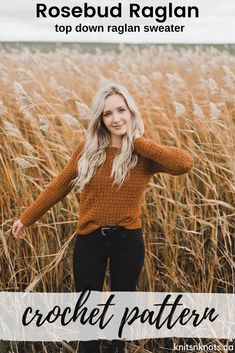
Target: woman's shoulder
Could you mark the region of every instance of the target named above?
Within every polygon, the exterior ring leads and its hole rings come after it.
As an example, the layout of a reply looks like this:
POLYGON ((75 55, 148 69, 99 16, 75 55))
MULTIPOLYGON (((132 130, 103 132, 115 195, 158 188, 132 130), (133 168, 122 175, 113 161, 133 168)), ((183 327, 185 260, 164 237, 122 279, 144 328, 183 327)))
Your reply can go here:
POLYGON ((83 149, 83 148, 85 144, 85 138, 81 138, 78 144, 77 145, 77 149, 83 149))
POLYGON ((83 150, 85 143, 85 139, 83 138, 81 138, 76 147, 73 153, 73 156, 77 158, 78 157, 80 156, 83 151, 83 150))

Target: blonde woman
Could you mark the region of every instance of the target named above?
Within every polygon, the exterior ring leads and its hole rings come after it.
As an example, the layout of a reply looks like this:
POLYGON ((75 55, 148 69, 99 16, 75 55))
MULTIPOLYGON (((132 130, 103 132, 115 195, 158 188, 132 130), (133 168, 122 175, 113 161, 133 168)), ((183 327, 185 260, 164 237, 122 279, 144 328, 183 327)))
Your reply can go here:
MULTIPOLYGON (((144 241, 141 228, 140 205, 142 194, 154 173, 168 173, 172 175, 180 175, 189 172, 193 165, 193 160, 185 150, 175 147, 163 146, 143 137, 144 127, 140 113, 132 97, 126 88, 116 83, 110 83, 98 91, 93 100, 92 109, 93 118, 90 123, 86 139, 80 142, 68 163, 62 171, 39 196, 33 204, 29 206, 14 224, 12 230, 14 236, 21 239, 24 235, 24 228, 34 223, 51 207, 66 196, 73 187, 80 193, 79 202, 79 217, 77 225, 77 234, 73 258, 73 265, 75 288, 77 292, 89 287, 93 290, 102 291, 108 258, 110 262, 110 273, 111 291, 135 291, 137 283, 144 261, 144 241)), ((87 353, 100 353, 99 340, 80 342, 80 352, 87 353)), ((125 353, 125 342, 120 340, 114 340, 110 346, 108 352, 125 353)))

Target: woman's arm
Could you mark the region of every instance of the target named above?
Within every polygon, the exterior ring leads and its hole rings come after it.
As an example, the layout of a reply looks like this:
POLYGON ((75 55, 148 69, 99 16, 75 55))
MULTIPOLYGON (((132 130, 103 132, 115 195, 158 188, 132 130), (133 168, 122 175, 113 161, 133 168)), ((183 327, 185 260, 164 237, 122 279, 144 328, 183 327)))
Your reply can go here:
POLYGON ((44 213, 54 205, 65 197, 69 192, 72 189, 71 182, 76 176, 76 170, 78 157, 82 150, 83 142, 81 142, 73 154, 70 160, 61 172, 44 190, 32 204, 28 207, 26 209, 20 217, 19 219, 24 226, 28 226, 32 224, 38 220, 44 213))
POLYGON ((133 144, 136 152, 144 157, 149 159, 149 169, 152 174, 160 172, 167 173, 174 175, 180 175, 188 172, 192 169, 193 165, 193 160, 186 150, 176 147, 160 145, 149 139, 143 137, 139 137, 134 140, 133 144))

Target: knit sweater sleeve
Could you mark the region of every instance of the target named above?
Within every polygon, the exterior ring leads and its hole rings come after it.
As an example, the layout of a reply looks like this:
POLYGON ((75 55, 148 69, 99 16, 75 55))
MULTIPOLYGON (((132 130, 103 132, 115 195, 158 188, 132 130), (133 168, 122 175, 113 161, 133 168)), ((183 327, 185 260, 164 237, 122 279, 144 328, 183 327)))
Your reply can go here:
POLYGON ((72 187, 71 182, 76 176, 77 161, 80 154, 83 146, 83 142, 81 142, 75 151, 67 164, 57 177, 49 183, 49 184, 31 205, 27 207, 20 217, 20 221, 22 222, 24 226, 28 226, 32 224, 38 220, 42 215, 54 205, 61 200, 71 191, 72 187))
POLYGON ((149 139, 143 137, 139 137, 134 140, 133 145, 136 152, 149 160, 147 165, 151 174, 154 174, 159 172, 168 173, 172 175, 180 175, 188 172, 192 169, 193 165, 193 159, 186 150, 176 147, 161 145, 159 145, 155 142, 149 139))

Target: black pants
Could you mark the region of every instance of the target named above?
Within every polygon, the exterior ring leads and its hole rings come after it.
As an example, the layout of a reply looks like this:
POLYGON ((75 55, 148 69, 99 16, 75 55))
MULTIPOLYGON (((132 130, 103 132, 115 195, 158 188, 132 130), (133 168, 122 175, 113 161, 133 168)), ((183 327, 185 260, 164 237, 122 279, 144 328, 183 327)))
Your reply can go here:
MULTIPOLYGON (((145 253, 143 236, 141 228, 130 230, 124 228, 118 227, 117 230, 110 232, 104 232, 108 235, 103 235, 100 228, 93 232, 85 235, 78 235, 75 244, 73 259, 73 268, 75 288, 78 293, 88 287, 92 290, 102 291, 108 259, 110 268, 110 287, 111 291, 135 291, 137 283, 144 261, 144 257, 145 253)), ((90 347, 98 341, 88 341, 82 343, 90 347)))
POLYGON ((108 259, 110 259, 110 271, 111 291, 134 291, 137 283, 144 259, 144 244, 142 230, 140 229, 129 230, 119 228, 107 235, 103 235, 100 228, 90 234, 82 235, 78 235, 75 243, 73 264, 75 287, 76 291, 81 291, 88 286, 93 290, 102 291, 108 259))

